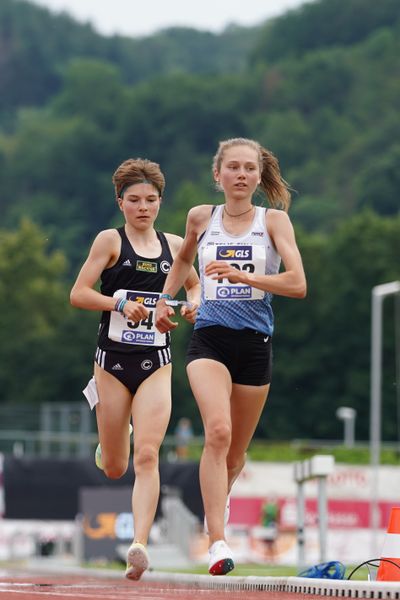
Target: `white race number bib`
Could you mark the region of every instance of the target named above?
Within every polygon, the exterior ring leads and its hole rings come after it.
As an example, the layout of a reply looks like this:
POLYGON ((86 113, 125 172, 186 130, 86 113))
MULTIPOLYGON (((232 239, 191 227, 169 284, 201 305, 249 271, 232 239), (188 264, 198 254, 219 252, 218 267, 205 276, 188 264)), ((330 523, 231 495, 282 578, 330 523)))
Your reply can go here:
MULTIPOLYGON (((265 247, 261 245, 237 244, 209 244, 203 250, 202 254, 204 268, 210 261, 223 260, 239 270, 260 275, 265 275, 266 257, 266 252, 265 247)), ((245 284, 237 283, 231 283, 226 279, 215 280, 210 277, 204 276, 204 291, 206 300, 253 300, 262 299, 265 293, 264 291, 245 284)))
POLYGON ((142 345, 149 346, 164 346, 166 343, 166 334, 162 334, 156 329, 154 316, 156 303, 161 293, 154 292, 145 292, 120 289, 112 295, 116 298, 124 298, 136 302, 142 303, 149 311, 147 318, 135 323, 127 319, 120 313, 116 311, 111 311, 108 337, 112 340, 126 344, 142 345))

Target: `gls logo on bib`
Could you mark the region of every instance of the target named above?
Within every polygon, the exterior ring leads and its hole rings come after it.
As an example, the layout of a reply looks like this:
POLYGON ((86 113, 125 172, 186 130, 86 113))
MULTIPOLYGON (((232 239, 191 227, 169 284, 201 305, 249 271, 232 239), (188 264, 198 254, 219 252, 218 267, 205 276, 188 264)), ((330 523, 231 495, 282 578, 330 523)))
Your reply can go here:
POLYGON ((148 293, 144 294, 136 293, 128 293, 127 298, 129 300, 143 304, 146 308, 154 308, 158 299, 159 294, 155 293, 148 293))
POLYGON ((220 246, 217 248, 216 259, 219 260, 252 260, 252 246, 220 246))

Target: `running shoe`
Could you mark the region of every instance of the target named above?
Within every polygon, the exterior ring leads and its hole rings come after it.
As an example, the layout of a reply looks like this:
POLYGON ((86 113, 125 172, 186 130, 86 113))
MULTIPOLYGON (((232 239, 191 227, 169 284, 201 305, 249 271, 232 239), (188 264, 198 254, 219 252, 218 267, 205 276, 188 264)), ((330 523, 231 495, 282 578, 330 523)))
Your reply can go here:
MULTIPOLYGON (((96 448, 95 453, 95 463, 97 467, 101 470, 103 470, 102 459, 101 451, 101 447, 100 443, 99 443, 96 448)), ((129 434, 131 435, 133 431, 133 429, 132 424, 129 424, 129 434)))
POLYGON ((125 575, 128 579, 134 580, 136 581, 140 579, 145 570, 147 570, 149 566, 149 557, 145 546, 138 542, 134 542, 130 547, 127 554, 127 565, 125 575))
MULTIPOLYGON (((228 524, 230 516, 230 495, 228 495, 227 500, 227 501, 224 513, 224 528, 228 524)), ((207 535, 209 534, 208 526, 206 516, 204 518, 204 530, 207 535)))
POLYGON ((234 564, 233 555, 230 549, 224 540, 218 540, 212 544, 209 550, 209 573, 212 575, 224 575, 233 570, 234 568, 234 564))

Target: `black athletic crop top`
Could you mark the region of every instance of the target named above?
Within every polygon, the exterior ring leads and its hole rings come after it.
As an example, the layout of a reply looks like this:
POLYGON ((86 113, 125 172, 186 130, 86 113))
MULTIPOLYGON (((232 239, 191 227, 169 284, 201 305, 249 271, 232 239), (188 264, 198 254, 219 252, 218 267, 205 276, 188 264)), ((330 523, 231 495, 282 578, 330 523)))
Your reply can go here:
MULTIPOLYGON (((154 292, 162 292, 165 280, 173 262, 172 256, 166 236, 161 232, 156 232, 161 245, 161 254, 156 258, 149 258, 138 255, 135 251, 128 239, 124 227, 117 229, 121 239, 121 250, 120 255, 115 265, 102 271, 100 292, 107 296, 113 296, 114 292, 119 289, 154 292)), ((110 319, 110 311, 104 311, 100 321, 98 337, 98 347, 104 350, 110 350, 123 353, 143 353, 154 350, 154 346, 148 347, 141 345, 126 344, 109 339, 108 334, 110 319)), ((167 334, 167 342, 165 347, 170 345, 170 336, 167 334)))

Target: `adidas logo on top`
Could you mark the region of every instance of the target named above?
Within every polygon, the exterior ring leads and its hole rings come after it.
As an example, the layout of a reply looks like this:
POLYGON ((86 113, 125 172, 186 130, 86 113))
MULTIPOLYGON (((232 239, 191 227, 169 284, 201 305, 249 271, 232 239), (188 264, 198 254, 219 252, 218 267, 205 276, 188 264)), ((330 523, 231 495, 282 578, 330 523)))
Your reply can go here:
POLYGON ((128 259, 126 260, 122 263, 122 266, 127 266, 131 267, 132 265, 130 260, 128 259))
POLYGON ((122 366, 118 363, 116 363, 112 368, 112 370, 120 370, 118 371, 124 370, 122 366))

